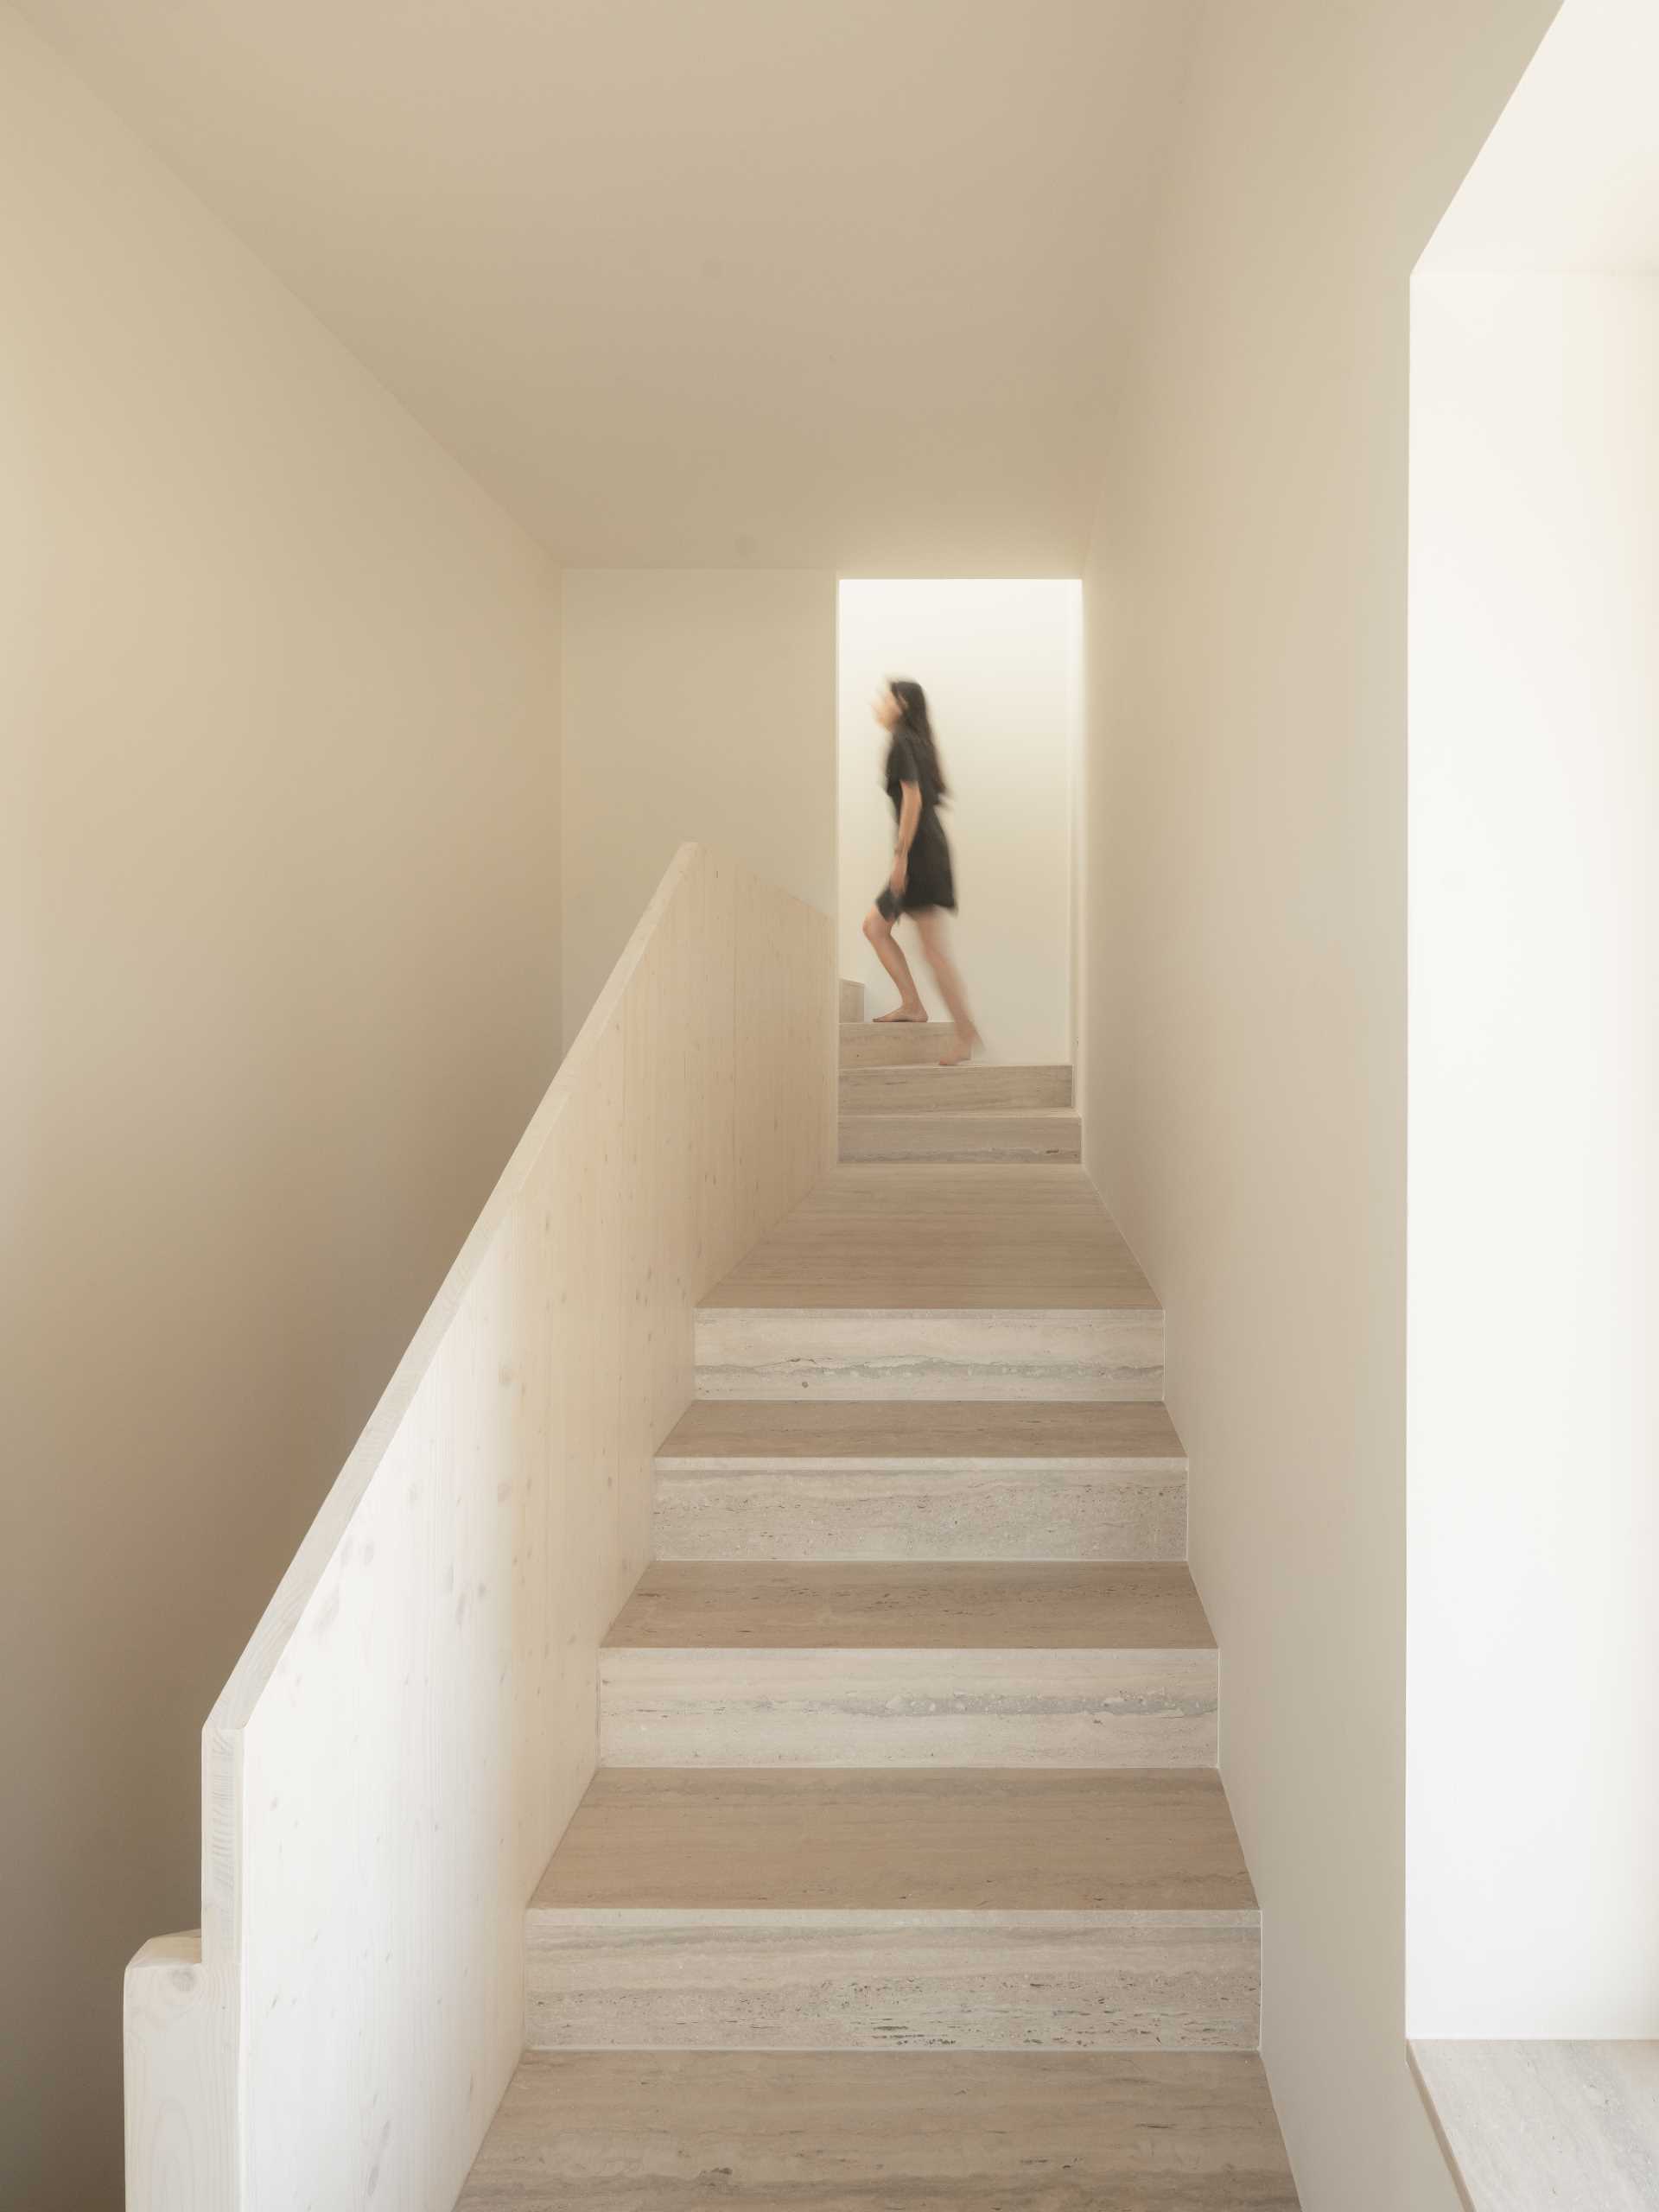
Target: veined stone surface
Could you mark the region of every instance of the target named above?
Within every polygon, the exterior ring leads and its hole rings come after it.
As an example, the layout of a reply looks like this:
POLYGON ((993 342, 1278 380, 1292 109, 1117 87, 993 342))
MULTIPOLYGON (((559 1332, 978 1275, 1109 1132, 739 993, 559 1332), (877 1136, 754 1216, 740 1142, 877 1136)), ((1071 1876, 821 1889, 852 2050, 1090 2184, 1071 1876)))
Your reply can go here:
POLYGON ((702 1307, 825 1307, 841 1309, 1158 1309, 1151 1287, 1081 1167, 1006 1164, 882 1163, 836 1167, 703 1296, 702 1307))
POLYGON ((899 2066, 889 2053, 531 2053, 518 2069, 457 2212, 707 2212, 710 2200, 748 2212, 1295 2212, 1297 2199, 1259 2058, 1243 2054, 908 2052, 899 2066))
POLYGON ((665 1649, 607 1649, 601 1659, 601 1759, 607 1765, 740 1767, 752 1765, 1054 1767, 1182 1767, 1214 1764, 1217 1753, 1217 1671, 1215 1650, 665 1649))
POLYGON ((999 1065, 979 1064, 946 1069, 939 1066, 842 1068, 838 1079, 838 1099, 842 1112, 904 1112, 1069 1108, 1073 1104, 1071 1069, 1055 1065, 999 1065))
POLYGON ((690 1911, 533 1908, 528 1919, 527 2037, 535 2048, 721 2049, 1253 2050, 1259 2032, 1260 1941, 1255 1909, 1176 1912, 690 1911))
POLYGON ((536 1891, 535 1906, 734 1910, 1255 1911, 1255 1901, 1218 1777, 1205 1768, 1158 1771, 929 1770, 636 1770, 600 1768, 536 1891))
POLYGON ((659 1448, 657 1465, 741 1466, 776 1459, 832 1466, 846 1460, 895 1471, 918 1467, 996 1469, 1003 1466, 1087 1468, 1170 1462, 1185 1465, 1183 1449, 1163 1404, 1154 1402, 1095 1404, 984 1402, 926 1403, 893 1400, 877 1403, 779 1405, 772 1402, 689 1405, 659 1448))
POLYGON ((905 1024, 861 1020, 843 1022, 840 1034, 840 1063, 842 1069, 896 1065, 938 1065, 953 1035, 948 1021, 905 1024))
POLYGON ((882 1310, 766 1306, 750 1309, 703 1305, 695 1323, 696 1391, 698 1398, 914 1398, 1106 1402, 1142 1399, 1162 1389, 1164 1323, 1160 1310, 1128 1308, 882 1310))
POLYGON ((945 1162, 1008 1161, 1076 1163, 1081 1157, 1081 1128, 1077 1116, 1068 1109, 976 1110, 963 1109, 926 1112, 842 1111, 839 1124, 839 1157, 843 1162, 921 1160, 945 1162))
POLYGON ((823 1401, 710 1402, 695 1402, 662 1446, 656 1461, 655 1554, 658 1560, 1180 1560, 1185 1556, 1186 1471, 1185 1457, 1162 1405, 823 1401))
POLYGON ((461 2205, 689 2208, 709 2200, 836 2212, 1294 2212, 1295 2195, 1259 2070, 1260 1918, 1217 1772, 1218 1656, 1185 1564, 1187 1464, 1162 1403, 1163 1314, 1076 1159, 1069 1069, 937 1068, 944 1030, 843 1027, 842 1150, 872 1157, 835 1171, 703 1297, 695 1318, 696 1398, 656 1455, 655 1560, 617 1618, 601 1655, 601 1766, 528 1912, 524 2133, 511 2095, 461 2205), (683 2082, 728 2098, 704 2154, 681 2159, 707 2113, 683 2082), (984 2069, 1067 2067, 1073 2102, 1045 2106, 1038 2076, 984 2069), (663 2117, 641 2150, 638 2102, 663 2117), (608 2067, 636 2085, 625 2110, 608 2067), (1006 2127, 987 2115, 1005 2082, 1006 2127))
POLYGON ((1185 1469, 1162 1463, 1131 1469, 1006 1468, 907 1471, 840 1465, 826 1467, 792 1464, 759 1468, 664 1468, 658 1463, 655 1500, 655 1551, 661 1560, 1180 1560, 1186 1550, 1185 1469))
POLYGON ((1659 2203, 1659 2040, 1451 2041, 1414 2040, 1409 2047, 1413 2069, 1464 2202, 1476 2212, 1649 2212, 1659 2203))
POLYGON ((1185 1564, 946 1562, 786 1564, 658 1562, 647 1568, 605 1638, 606 1646, 886 1649, 1093 1649, 1213 1646, 1210 1628, 1185 1564))

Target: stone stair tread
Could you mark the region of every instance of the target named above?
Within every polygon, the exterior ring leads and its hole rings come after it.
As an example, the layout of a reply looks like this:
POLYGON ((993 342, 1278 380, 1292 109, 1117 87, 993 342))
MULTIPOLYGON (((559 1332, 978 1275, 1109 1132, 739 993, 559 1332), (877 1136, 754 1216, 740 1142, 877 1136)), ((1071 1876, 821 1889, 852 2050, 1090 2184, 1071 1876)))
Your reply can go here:
POLYGON ((906 1649, 1213 1650, 1214 1640, 1187 1567, 1179 1562, 658 1562, 648 1568, 606 1638, 606 1649, 906 1649))
POLYGON ((1296 2212, 1297 2198, 1260 2057, 1243 2052, 861 2051, 531 2051, 518 2068, 457 2205, 464 2212, 700 2212, 713 2201, 743 2212, 777 2212, 785 2204, 836 2212, 1078 2212, 1086 2205, 1122 2212, 1296 2212))
POLYGON ((531 1911, 1094 1912, 1203 1915, 1228 1924, 1255 1925, 1257 1905, 1218 1776, 1210 1770, 602 1768, 596 1773, 537 1888, 531 1911))
POLYGON ((657 1456, 659 1468, 677 1468, 792 1461, 820 1470, 847 1462, 866 1471, 888 1462, 901 1470, 1028 1462, 1053 1468, 1169 1460, 1184 1465, 1185 1452, 1164 1404, 1156 1402, 1057 1402, 694 1400, 664 1440, 657 1456))
POLYGON ((1160 1311, 1151 1287, 1082 1168, 1065 1165, 981 1163, 964 1165, 902 1162, 840 1166, 831 1173, 699 1301, 702 1309, 819 1308, 860 1311, 1052 1310, 1160 1311))

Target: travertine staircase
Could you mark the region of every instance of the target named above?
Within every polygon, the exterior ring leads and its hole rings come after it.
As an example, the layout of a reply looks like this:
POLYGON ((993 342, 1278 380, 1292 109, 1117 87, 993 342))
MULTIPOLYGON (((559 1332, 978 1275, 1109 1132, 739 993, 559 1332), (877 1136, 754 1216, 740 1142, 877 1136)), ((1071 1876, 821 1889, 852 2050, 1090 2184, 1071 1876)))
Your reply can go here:
POLYGON ((940 1067, 941 1042, 949 1033, 931 1024, 907 1026, 862 1021, 862 986, 843 983, 839 1155, 843 1162, 915 1160, 941 1162, 1077 1162, 1081 1157, 1081 1122, 1072 1108, 1071 1070, 1065 1065, 940 1067))
POLYGON ((844 1023, 842 1166, 744 1258, 697 1312, 696 1398, 658 1453, 654 1560, 613 1624, 601 1660, 601 1766, 527 1914, 527 2051, 461 2200, 466 2208, 1017 2208, 1045 2212, 1287 2212, 1296 2200, 1258 2059, 1259 1916, 1217 1774, 1217 1654, 1185 1565, 1185 1461, 1161 1403, 1163 1320, 1154 1297, 1080 1168, 1068 1069, 934 1068, 942 1031, 844 1023))

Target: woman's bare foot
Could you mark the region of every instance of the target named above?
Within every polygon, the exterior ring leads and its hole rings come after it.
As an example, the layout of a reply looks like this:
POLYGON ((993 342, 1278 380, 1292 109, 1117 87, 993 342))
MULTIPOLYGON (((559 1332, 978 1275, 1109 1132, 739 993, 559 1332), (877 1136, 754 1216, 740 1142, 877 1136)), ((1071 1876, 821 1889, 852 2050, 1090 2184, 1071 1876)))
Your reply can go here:
POLYGON ((874 1018, 878 1023, 926 1023, 929 1018, 925 1007, 918 1004, 913 1007, 901 1006, 890 1013, 874 1018))
POLYGON ((970 1060, 975 1053, 983 1050, 982 1039, 976 1029, 964 1033, 958 1029, 943 1054, 939 1064, 943 1068, 962 1065, 970 1060))

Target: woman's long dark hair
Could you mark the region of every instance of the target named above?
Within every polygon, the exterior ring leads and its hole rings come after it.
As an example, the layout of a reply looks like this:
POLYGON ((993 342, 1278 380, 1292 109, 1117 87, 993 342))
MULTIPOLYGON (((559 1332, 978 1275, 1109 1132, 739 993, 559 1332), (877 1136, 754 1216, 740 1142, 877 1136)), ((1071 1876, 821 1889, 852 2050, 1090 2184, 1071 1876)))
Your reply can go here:
POLYGON ((889 679, 889 688, 900 709, 900 719, 893 734, 896 737, 901 731, 912 739, 925 784, 930 785, 936 803, 945 798, 947 790, 929 716, 925 692, 919 684, 908 679, 889 679))

